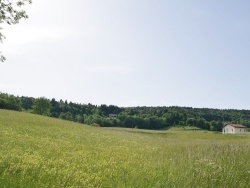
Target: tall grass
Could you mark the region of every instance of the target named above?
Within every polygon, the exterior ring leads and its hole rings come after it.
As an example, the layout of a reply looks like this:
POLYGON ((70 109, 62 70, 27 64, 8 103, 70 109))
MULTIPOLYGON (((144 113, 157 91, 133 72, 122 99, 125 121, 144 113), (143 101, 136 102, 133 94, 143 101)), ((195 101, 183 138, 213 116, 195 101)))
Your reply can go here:
POLYGON ((250 135, 227 135, 208 133, 201 131, 196 132, 188 131, 146 131, 127 129, 114 129, 98 128, 26 113, 0 110, 0 187, 98 187, 210 187, 249 187, 250 183, 250 135))

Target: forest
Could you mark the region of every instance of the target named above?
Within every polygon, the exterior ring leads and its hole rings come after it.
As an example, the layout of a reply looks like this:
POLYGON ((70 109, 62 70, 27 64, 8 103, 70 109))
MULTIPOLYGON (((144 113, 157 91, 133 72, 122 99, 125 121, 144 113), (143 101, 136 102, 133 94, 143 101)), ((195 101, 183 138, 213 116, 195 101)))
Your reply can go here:
POLYGON ((20 111, 26 111, 32 113, 43 115, 86 124, 95 126, 108 127, 120 127, 144 129, 149 129, 154 130, 161 129, 165 129, 172 126, 194 126, 204 130, 221 131, 223 126, 229 123, 240 123, 250 128, 250 110, 222 109, 201 108, 185 107, 172 106, 168 107, 163 106, 161 107, 148 107, 144 106, 140 107, 120 107, 113 105, 109 105, 101 104, 103 105, 83 104, 69 102, 66 100, 62 100, 48 99, 44 97, 37 98, 22 96, 20 97, 0 92, 0 109, 6 109, 20 111))

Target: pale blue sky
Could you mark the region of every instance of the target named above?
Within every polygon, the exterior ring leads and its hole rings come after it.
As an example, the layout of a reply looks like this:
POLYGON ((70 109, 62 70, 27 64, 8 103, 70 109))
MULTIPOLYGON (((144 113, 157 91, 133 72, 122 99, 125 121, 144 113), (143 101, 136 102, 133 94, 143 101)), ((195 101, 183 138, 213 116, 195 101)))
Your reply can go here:
POLYGON ((120 106, 180 106, 222 108, 250 109, 250 78, 249 74, 250 70, 250 1, 242 0, 237 1, 229 0, 188 0, 83 0, 72 0, 68 1, 56 0, 34 0, 33 4, 28 7, 29 19, 22 22, 18 25, 5 27, 3 31, 7 38, 1 46, 1 50, 7 58, 6 62, 0 65, 0 91, 18 95, 38 97, 42 96, 82 103, 103 104, 112 104, 120 106))

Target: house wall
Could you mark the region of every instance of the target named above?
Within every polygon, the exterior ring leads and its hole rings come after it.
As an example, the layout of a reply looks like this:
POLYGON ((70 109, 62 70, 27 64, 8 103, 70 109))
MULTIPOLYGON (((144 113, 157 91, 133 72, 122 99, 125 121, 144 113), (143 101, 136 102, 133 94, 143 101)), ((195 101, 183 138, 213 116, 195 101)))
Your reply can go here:
POLYGON ((246 129, 244 128, 235 128, 235 133, 238 134, 245 134, 246 133, 246 129))
POLYGON ((234 134, 235 132, 235 128, 229 125, 228 125, 224 127, 223 130, 223 134, 234 134))

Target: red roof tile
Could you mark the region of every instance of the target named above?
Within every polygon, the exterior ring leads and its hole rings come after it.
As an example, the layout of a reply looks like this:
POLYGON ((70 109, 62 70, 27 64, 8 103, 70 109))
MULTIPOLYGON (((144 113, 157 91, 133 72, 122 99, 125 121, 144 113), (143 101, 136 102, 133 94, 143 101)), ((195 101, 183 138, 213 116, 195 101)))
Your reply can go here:
POLYGON ((248 128, 246 126, 239 124, 229 124, 229 125, 234 127, 237 128, 248 128))

